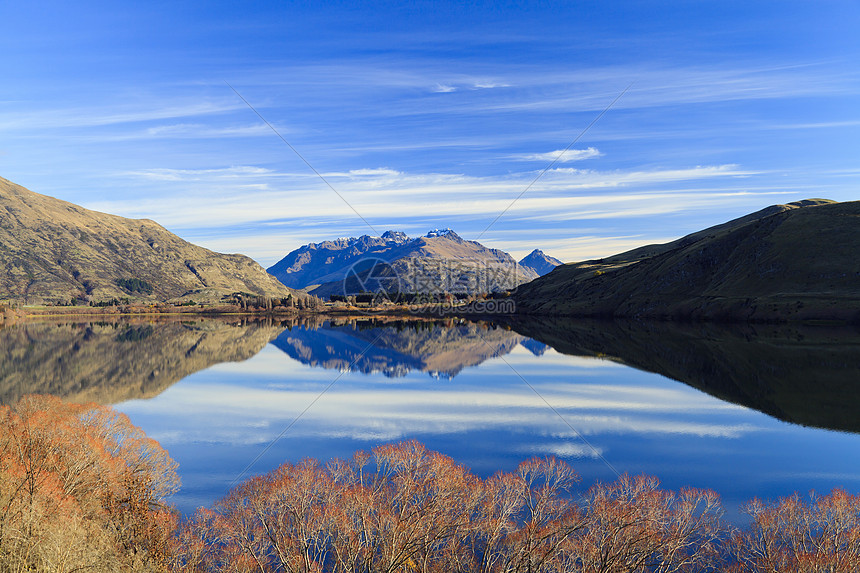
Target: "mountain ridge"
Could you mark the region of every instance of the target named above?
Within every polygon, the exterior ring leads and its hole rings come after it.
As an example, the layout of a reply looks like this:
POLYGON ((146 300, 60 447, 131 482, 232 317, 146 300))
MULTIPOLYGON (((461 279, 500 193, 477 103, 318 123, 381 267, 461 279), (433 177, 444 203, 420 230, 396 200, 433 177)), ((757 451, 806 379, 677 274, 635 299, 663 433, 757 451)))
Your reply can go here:
POLYGON ((313 328, 295 328, 286 330, 273 340, 272 344, 295 360, 311 366, 350 372, 380 373, 389 378, 403 377, 413 370, 424 372, 434 378, 453 378, 466 368, 475 366, 491 358, 510 353, 516 345, 524 342, 524 337, 505 329, 494 329, 470 321, 444 325, 431 322, 419 322, 377 323, 370 320, 343 324, 324 323, 313 328))
POLYGON ((93 401, 102 404, 116 403, 128 400, 152 398, 188 375, 223 362, 240 362, 253 357, 284 329, 264 321, 245 321, 239 318, 208 318, 191 321, 170 317, 123 320, 108 317, 86 320, 81 317, 74 320, 31 320, 18 325, 0 328, 0 404, 14 403, 23 395, 35 393, 56 395, 68 401, 83 403, 93 401))
POLYGON ((728 321, 819 320, 860 321, 860 201, 839 203, 823 199, 812 199, 768 208, 660 245, 648 245, 607 258, 563 265, 547 275, 520 287, 513 296, 518 313, 578 316, 724 320, 728 321))

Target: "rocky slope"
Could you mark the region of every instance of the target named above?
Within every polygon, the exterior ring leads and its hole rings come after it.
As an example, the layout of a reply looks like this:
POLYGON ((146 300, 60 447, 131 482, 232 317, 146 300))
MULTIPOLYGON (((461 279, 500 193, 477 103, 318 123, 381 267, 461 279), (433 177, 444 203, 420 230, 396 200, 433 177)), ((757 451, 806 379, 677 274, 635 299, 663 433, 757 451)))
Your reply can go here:
POLYGON ((73 300, 98 302, 118 298, 150 300, 167 300, 187 295, 198 301, 220 298, 223 293, 242 292, 268 296, 284 297, 292 293, 249 257, 236 254, 220 254, 187 242, 150 220, 134 220, 88 210, 70 203, 38 194, 0 178, 0 300, 13 299, 28 303, 68 303, 73 300))
POLYGON ((563 263, 559 260, 553 257, 547 255, 539 249, 536 249, 519 261, 519 265, 524 268, 528 268, 532 270, 539 276, 547 274, 563 263))
POLYGON ((400 232, 388 231, 381 237, 365 236, 307 245, 293 251, 267 270, 286 285, 295 288, 315 287, 310 293, 325 298, 332 294, 343 295, 364 292, 438 293, 442 292, 461 293, 496 292, 509 290, 538 276, 533 270, 519 266, 511 256, 501 250, 488 248, 477 242, 464 240, 451 229, 431 231, 423 237, 411 238, 400 232))
POLYGON ((517 313, 582 316, 649 317, 655 318, 763 321, 784 320, 818 320, 860 321, 860 202, 837 203, 825 200, 808 200, 769 208, 666 244, 646 246, 605 259, 563 265, 547 275, 519 288, 514 295, 517 313))

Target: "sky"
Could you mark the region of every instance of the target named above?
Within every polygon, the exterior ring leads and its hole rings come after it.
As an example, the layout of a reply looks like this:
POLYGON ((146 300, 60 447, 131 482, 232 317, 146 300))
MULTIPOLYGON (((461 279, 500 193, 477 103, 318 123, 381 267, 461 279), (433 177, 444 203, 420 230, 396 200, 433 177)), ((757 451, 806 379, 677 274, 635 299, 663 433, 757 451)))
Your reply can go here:
POLYGON ((173 2, 0 2, 0 176, 33 190, 107 213, 154 220, 185 239, 221 252, 242 252, 267 267, 304 243, 397 230, 416 236, 445 227, 520 258, 536 247, 567 262, 605 256, 649 243, 664 242, 770 205, 814 197, 860 200, 860 1, 805 2, 649 2, 173 2))

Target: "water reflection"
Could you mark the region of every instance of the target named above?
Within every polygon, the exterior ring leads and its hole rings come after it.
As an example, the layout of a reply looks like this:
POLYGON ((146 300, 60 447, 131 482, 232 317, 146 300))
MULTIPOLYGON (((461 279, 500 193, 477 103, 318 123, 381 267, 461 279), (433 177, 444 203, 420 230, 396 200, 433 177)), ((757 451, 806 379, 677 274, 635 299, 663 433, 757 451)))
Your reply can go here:
POLYGON ((300 321, 195 320, 188 322, 31 323, 0 329, 0 394, 5 402, 27 392, 51 392, 69 399, 116 403, 179 461, 184 487, 175 500, 183 512, 213 502, 269 444, 275 444, 252 466, 251 473, 264 472, 287 460, 349 456, 354 450, 400 439, 417 439, 471 467, 481 476, 512 469, 527 456, 551 454, 571 460, 586 482, 615 478, 601 456, 622 472, 657 474, 671 489, 689 485, 719 490, 729 507, 750 498, 860 485, 860 435, 801 427, 775 419, 855 432, 859 430, 856 385, 860 379, 860 338, 856 331, 812 328, 543 321, 521 321, 507 325, 465 322, 371 318, 333 319, 318 317, 300 321))
POLYGON ((72 401, 93 401, 106 404, 154 396, 191 374, 222 362, 247 361, 269 342, 297 362, 319 368, 401 378, 415 370, 437 378, 449 379, 494 357, 506 356, 519 346, 539 358, 550 348, 568 355, 608 359, 677 380, 720 399, 753 408, 787 422, 860 433, 860 332, 855 328, 788 325, 732 325, 519 318, 504 325, 455 319, 443 320, 311 316, 292 320, 231 318, 153 319, 67 322, 28 322, 15 326, 0 327, 0 403, 8 403, 27 393, 50 393, 72 401))
POLYGON ((490 325, 461 320, 435 321, 374 318, 370 319, 334 320, 287 330, 274 340, 273 344, 294 359, 305 364, 342 371, 355 371, 367 374, 380 373, 388 377, 402 377, 414 369, 435 377, 453 378, 465 368, 475 366, 492 357, 509 353, 518 344, 528 344, 538 352, 546 347, 513 332, 490 325))
POLYGON ((781 420, 798 424, 860 433, 860 331, 853 327, 693 323, 585 321, 542 319, 520 319, 510 325, 522 334, 550 345, 558 351, 573 355, 610 357, 628 365, 666 376, 725 400, 758 410, 781 420))
POLYGON ((437 378, 452 378, 465 368, 476 366, 493 356, 508 353, 518 344, 530 344, 536 353, 547 347, 508 330, 461 320, 421 320, 346 318, 331 320, 316 315, 297 319, 198 318, 182 320, 175 318, 65 322, 35 321, 0 328, 0 403, 9 403, 28 393, 49 393, 71 401, 111 404, 133 399, 152 398, 186 376, 219 363, 245 361, 258 353, 269 342, 301 363, 333 370, 383 374, 388 377, 401 377, 414 369, 437 378))
POLYGON ((255 355, 283 329, 268 323, 235 319, 153 320, 148 318, 135 320, 110 320, 67 322, 63 323, 36 321, 0 328, 0 403, 12 403, 22 395, 33 393, 52 394, 69 401, 111 404, 133 399, 154 397, 186 376, 221 362, 245 360, 255 355))

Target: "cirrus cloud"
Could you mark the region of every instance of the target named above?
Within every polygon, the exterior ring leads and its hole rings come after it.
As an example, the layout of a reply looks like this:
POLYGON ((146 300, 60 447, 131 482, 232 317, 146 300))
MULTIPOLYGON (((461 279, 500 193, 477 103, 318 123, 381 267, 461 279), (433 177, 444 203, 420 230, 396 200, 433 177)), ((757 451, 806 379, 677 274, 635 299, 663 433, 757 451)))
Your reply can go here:
POLYGON ((592 158, 599 157, 603 155, 599 150, 593 147, 582 149, 555 150, 550 152, 510 156, 511 159, 522 161, 532 161, 565 163, 575 161, 579 161, 592 158))

